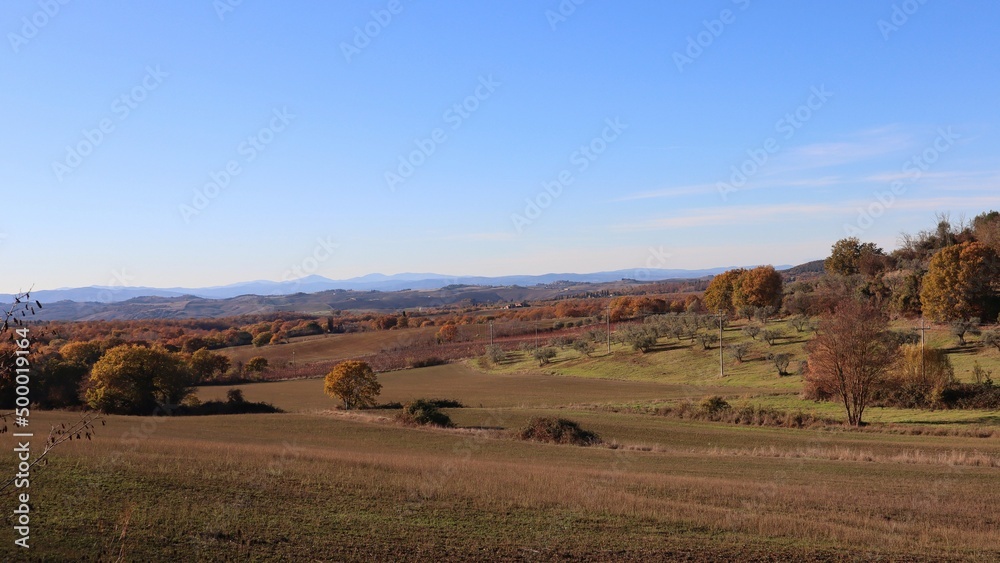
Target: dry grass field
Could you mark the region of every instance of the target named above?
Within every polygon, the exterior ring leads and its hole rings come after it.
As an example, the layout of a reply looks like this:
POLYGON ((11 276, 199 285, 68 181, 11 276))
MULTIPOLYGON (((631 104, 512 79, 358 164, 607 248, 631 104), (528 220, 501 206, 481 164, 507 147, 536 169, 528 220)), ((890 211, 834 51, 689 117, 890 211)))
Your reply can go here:
MULTIPOLYGON (((724 381, 711 371, 714 354, 688 347, 673 349, 665 341, 659 351, 644 355, 617 346, 611 356, 587 358, 567 348, 543 368, 519 352, 496 367, 471 361, 381 374, 382 402, 405 402, 419 397, 457 399, 465 408, 444 409, 458 426, 453 429, 412 428, 396 423, 391 409, 344 413, 322 391, 321 378, 240 385, 247 400, 272 402, 284 414, 144 418, 111 416, 93 440, 66 442, 32 478, 32 550, 26 555, 14 549, 10 532, 0 551, 0 559, 62 561, 337 561, 412 560, 465 561, 659 560, 714 561, 997 561, 1000 557, 1000 436, 996 412, 873 410, 872 420, 933 423, 935 429, 955 429, 955 435, 915 435, 890 431, 853 431, 835 425, 801 429, 734 425, 658 416, 652 408, 719 393, 733 401, 838 414, 836 405, 817 405, 797 398, 798 376, 778 378, 763 361, 748 361, 724 381), (511 433, 539 415, 565 417, 600 435, 605 444, 586 448, 515 441, 511 433), (971 422, 990 431, 971 438, 971 422)), ((36 429, 75 419, 74 412, 35 413, 36 429)), ((315 346, 318 358, 328 361, 333 337, 264 349, 315 346)), ((229 387, 200 387, 200 400, 222 399, 229 387)), ((0 472, 12 474, 14 457, 0 457, 0 472)), ((982 350, 976 357, 991 366, 992 354, 982 350)), ((795 353, 801 342, 783 344, 795 353)))
MULTIPOLYGON (((510 440, 497 430, 434 430, 403 427, 373 413, 349 415, 330 413, 148 419, 113 416, 94 442, 69 442, 34 479, 34 555, 51 560, 114 560, 123 553, 129 561, 206 560, 560 560, 568 557, 601 560, 880 560, 995 560, 999 557, 997 467, 985 466, 1000 459, 999 440, 740 427, 566 409, 451 409, 460 427, 512 428, 538 413, 565 415, 621 444, 620 449, 543 445, 510 440)), ((62 421, 69 413, 47 413, 39 418, 62 421)), ((8 560, 15 555, 9 541, 2 550, 8 560)))
POLYGON ((416 339, 432 338, 438 329, 436 326, 395 331, 384 331, 344 334, 328 334, 294 338, 287 344, 259 347, 249 345, 219 350, 235 361, 245 362, 255 356, 265 357, 273 365, 284 365, 291 361, 303 364, 345 359, 379 352, 384 349, 405 345, 416 339))

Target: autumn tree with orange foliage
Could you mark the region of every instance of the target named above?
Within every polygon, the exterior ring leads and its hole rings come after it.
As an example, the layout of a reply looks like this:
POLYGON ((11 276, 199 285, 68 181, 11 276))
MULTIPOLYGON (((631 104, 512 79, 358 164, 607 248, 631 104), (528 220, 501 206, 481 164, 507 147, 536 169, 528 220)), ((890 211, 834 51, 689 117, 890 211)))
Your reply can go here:
POLYGON ((993 249, 979 242, 968 242, 940 249, 931 259, 927 273, 924 277, 920 296, 924 314, 933 320, 941 322, 979 317, 986 319, 996 319, 998 307, 998 285, 996 281, 1000 268, 1000 260, 993 249))
POLYGON ((749 308, 780 307, 783 294, 783 281, 780 275, 773 266, 768 265, 755 268, 742 273, 735 284, 732 299, 732 305, 737 309, 749 308))
POLYGON ((713 278, 705 292, 703 298, 703 303, 706 309, 713 312, 720 312, 732 313, 735 311, 734 300, 734 293, 741 277, 746 271, 743 269, 733 269, 718 275, 713 278))
POLYGON ((458 331, 456 325, 448 323, 442 326, 437 333, 437 338, 439 342, 454 342, 457 337, 458 331))

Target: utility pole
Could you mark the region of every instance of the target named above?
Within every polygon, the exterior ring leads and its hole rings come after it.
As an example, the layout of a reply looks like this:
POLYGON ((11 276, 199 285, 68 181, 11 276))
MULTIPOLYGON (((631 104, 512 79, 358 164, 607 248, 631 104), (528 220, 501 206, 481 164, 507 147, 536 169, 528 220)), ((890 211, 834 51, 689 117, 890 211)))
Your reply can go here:
POLYGON ((489 321, 490 339, 490 346, 493 346, 494 342, 494 339, 493 320, 489 321))
POLYGON ((607 311, 607 340, 608 354, 611 355, 611 303, 609 299, 607 311))

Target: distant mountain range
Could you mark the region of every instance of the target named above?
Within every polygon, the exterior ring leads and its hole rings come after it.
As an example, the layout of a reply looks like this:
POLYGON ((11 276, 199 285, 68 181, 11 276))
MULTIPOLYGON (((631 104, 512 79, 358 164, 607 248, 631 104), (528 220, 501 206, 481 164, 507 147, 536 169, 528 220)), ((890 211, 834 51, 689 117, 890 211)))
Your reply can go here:
MULTIPOLYGON (((340 310, 390 311, 420 310, 448 305, 505 304, 603 292, 613 295, 636 283, 704 279, 732 268, 714 268, 702 270, 622 270, 589 274, 550 274, 531 276, 477 277, 414 273, 391 275, 374 274, 347 280, 331 280, 317 275, 287 282, 258 281, 206 288, 85 287, 31 292, 31 297, 42 302, 44 307, 31 320, 107 320, 215 318, 281 312, 297 312, 321 315, 340 310)), ((787 281, 814 275, 822 269, 822 261, 793 267, 779 267, 787 281)), ((0 301, 10 301, 14 296, 0 294, 0 301)))
MULTIPOLYGON (((80 303, 116 303, 142 297, 196 297, 206 299, 227 299, 242 296, 277 296, 338 290, 367 291, 433 290, 453 285, 468 285, 490 287, 530 286, 566 281, 581 283, 606 283, 628 279, 642 282, 675 279, 696 279, 717 274, 732 268, 722 267, 698 270, 668 269, 630 269, 583 274, 567 273, 554 273, 539 275, 520 275, 493 277, 475 276, 452 276, 430 273, 404 273, 392 275, 373 274, 342 280, 333 280, 316 274, 295 280, 281 282, 261 280, 204 288, 168 288, 97 286, 33 291, 32 297, 46 303, 69 301, 80 303)), ((13 295, 0 293, 0 302, 13 300, 13 295)), ((779 271, 791 266, 778 266, 779 271)))

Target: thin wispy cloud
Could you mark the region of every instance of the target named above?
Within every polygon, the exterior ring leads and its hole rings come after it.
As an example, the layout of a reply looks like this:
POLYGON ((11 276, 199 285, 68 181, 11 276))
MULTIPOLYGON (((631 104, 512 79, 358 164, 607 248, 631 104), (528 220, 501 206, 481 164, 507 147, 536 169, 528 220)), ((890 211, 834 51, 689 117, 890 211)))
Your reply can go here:
POLYGON ((783 216, 798 216, 836 211, 843 211, 843 206, 826 204, 785 203, 781 204, 750 206, 722 206, 714 208, 693 209, 681 215, 653 219, 641 222, 615 225, 611 229, 620 232, 659 230, 700 227, 719 225, 748 224, 783 216))
POLYGON ((641 200, 646 199, 666 198, 713 192, 717 190, 716 184, 695 184, 691 185, 681 186, 631 194, 612 200, 616 202, 641 200))
MULTIPOLYGON (((616 232, 655 231, 716 226, 724 225, 728 226, 749 225, 794 218, 827 217, 834 215, 852 214, 876 201, 874 197, 866 199, 854 198, 837 202, 815 203, 786 203, 763 205, 722 206, 711 208, 693 209, 683 214, 650 219, 638 222, 617 224, 610 228, 616 232)), ((1000 196, 972 196, 908 197, 900 196, 894 200, 889 210, 929 211, 942 211, 968 209, 987 209, 1000 207, 1000 196)))
MULTIPOLYGON (((1000 183, 1000 173, 991 170, 978 172, 922 170, 918 178, 912 170, 903 170, 903 164, 920 152, 921 147, 915 135, 899 131, 897 126, 886 126, 856 133, 851 140, 815 143, 789 148, 778 153, 755 174, 747 178, 746 184, 739 188, 740 192, 768 189, 775 190, 786 188, 825 188, 837 186, 861 188, 870 184, 874 187, 900 181, 947 190, 994 190, 1000 183), (886 171, 858 173, 855 168, 862 167, 869 168, 874 164, 886 171), (823 175, 815 174, 822 169, 823 175)), ((733 169, 721 171, 718 181, 684 185, 632 193, 610 201, 617 202, 680 197, 692 195, 715 195, 719 190, 719 184, 729 180, 733 169)))
POLYGON ((445 236, 447 237, 440 237, 434 240, 451 241, 461 240, 476 241, 507 241, 516 239, 516 232, 501 232, 489 232, 467 233, 445 236))

